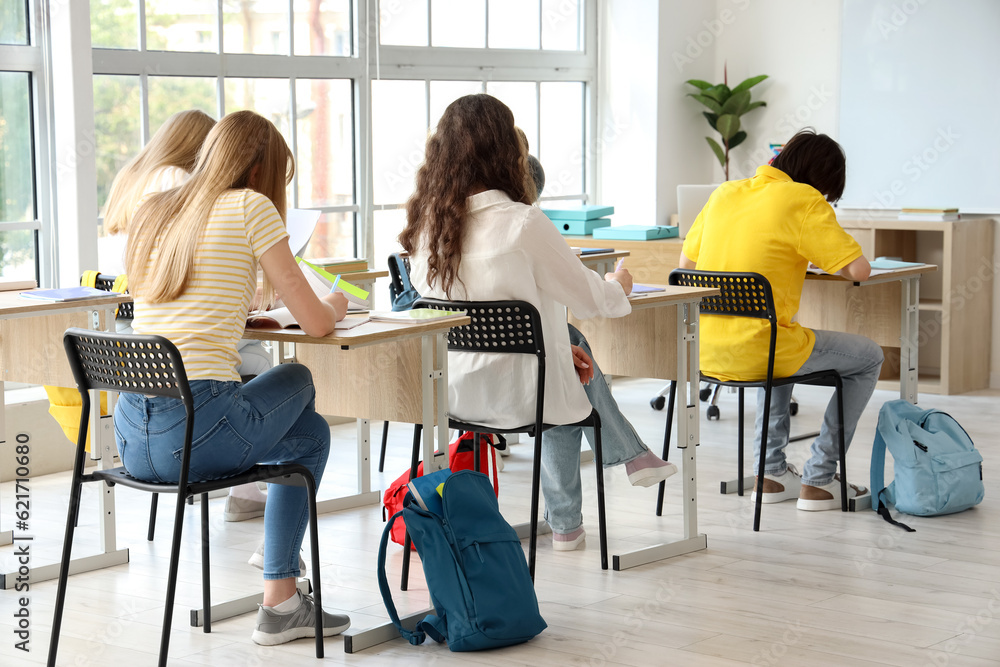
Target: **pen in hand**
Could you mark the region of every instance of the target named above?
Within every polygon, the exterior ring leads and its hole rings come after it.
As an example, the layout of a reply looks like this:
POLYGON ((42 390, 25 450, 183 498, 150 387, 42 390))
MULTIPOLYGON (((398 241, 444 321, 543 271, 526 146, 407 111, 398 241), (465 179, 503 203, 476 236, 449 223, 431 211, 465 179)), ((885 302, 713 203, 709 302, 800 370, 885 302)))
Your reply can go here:
POLYGON ((334 279, 331 286, 330 293, 335 293, 339 282, 341 278, 341 274, 337 274, 334 279))
POLYGON ((621 257, 623 258, 620 258, 615 267, 614 272, 616 272, 622 269, 625 257, 621 257))

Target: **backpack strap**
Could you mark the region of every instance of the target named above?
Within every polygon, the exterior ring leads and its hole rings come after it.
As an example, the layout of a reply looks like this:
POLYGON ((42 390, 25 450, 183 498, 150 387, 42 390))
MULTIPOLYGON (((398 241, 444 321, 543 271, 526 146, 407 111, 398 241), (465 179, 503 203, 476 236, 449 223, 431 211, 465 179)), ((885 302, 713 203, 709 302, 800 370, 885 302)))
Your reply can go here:
POLYGON ((401 511, 393 515, 389 520, 383 532, 379 548, 377 566, 378 585, 383 598, 383 602, 389 615, 390 619, 401 635, 412 645, 419 645, 423 643, 426 635, 421 625, 428 622, 427 617, 412 631, 405 629, 402 625, 393 601, 386 575, 385 568, 387 544, 394 522, 401 517, 401 511))
POLYGON ((446 618, 431 614, 426 617, 416 625, 416 630, 425 634, 438 643, 444 643, 447 638, 447 622, 446 618))
POLYGON ((893 519, 885 502, 885 498, 887 490, 884 481, 884 475, 886 443, 880 432, 876 428, 876 434, 874 438, 870 468, 870 487, 873 499, 872 508, 887 522, 902 528, 909 532, 917 532, 907 525, 893 519))

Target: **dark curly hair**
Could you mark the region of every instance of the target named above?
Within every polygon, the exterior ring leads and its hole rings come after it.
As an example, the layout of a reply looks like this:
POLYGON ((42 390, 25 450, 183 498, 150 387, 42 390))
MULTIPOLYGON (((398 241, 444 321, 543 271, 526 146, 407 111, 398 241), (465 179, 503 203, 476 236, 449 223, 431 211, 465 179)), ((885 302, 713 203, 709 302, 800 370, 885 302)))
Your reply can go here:
POLYGON ((438 123, 436 130, 427 140, 424 164, 417 171, 415 191, 406 204, 406 225, 398 239, 404 249, 412 254, 421 242, 426 244, 429 253, 427 282, 433 286, 439 279, 443 291, 448 295, 458 275, 467 209, 466 197, 484 190, 501 190, 514 201, 531 205, 537 196, 528 161, 527 147, 518 135, 511 110, 498 99, 486 94, 462 96, 449 105, 438 123))

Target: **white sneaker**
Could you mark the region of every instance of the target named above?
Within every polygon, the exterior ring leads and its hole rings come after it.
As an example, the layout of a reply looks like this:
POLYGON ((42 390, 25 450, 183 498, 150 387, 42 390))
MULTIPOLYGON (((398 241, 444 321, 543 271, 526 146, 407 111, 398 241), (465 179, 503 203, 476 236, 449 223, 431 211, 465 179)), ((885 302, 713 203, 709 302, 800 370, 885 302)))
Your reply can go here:
POLYGON ((236 497, 232 495, 228 495, 226 501, 224 513, 224 520, 227 522, 237 522, 265 516, 264 515, 265 505, 265 501, 248 499, 236 497))
MULTIPOLYGON (((806 484, 802 484, 797 503, 797 509, 807 511, 819 511, 841 509, 841 492, 840 475, 836 474, 830 483, 819 487, 806 484)), ((847 493, 850 500, 870 495, 867 487, 861 487, 848 483, 847 493)))
POLYGON ((553 540, 553 549, 556 551, 571 551, 579 549, 585 541, 585 532, 582 526, 569 534, 559 533, 555 531, 552 532, 553 540))
MULTIPOLYGON (((792 465, 788 465, 786 471, 781 475, 776 476, 765 474, 764 479, 762 503, 767 504, 776 503, 799 498, 800 490, 802 483, 800 474, 792 465)), ((751 501, 756 503, 757 491, 755 481, 755 487, 751 495, 751 501)))

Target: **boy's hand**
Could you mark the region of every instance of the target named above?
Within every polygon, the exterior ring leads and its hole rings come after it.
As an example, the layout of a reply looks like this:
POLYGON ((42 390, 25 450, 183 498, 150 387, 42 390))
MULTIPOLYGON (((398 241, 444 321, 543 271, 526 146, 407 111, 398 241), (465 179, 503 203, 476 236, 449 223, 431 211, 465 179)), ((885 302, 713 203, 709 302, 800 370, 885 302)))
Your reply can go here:
POLYGON ((575 345, 571 345, 574 365, 578 376, 582 384, 586 385, 590 382, 594 375, 592 360, 583 348, 575 345))

